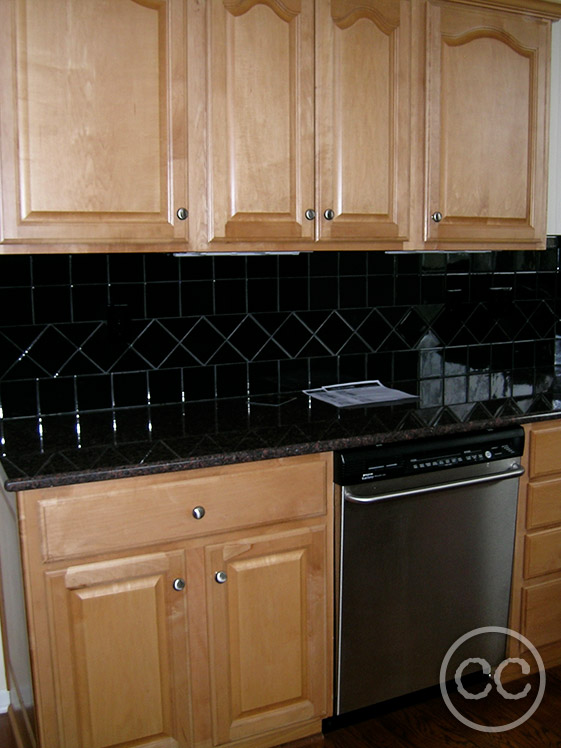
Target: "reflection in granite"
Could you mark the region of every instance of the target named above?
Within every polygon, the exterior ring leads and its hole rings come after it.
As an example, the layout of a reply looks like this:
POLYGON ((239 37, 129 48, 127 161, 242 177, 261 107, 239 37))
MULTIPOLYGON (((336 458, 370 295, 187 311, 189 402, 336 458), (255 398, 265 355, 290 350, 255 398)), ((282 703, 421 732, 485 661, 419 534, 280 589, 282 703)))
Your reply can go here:
POLYGON ((338 410, 330 405, 311 399, 299 392, 277 397, 238 398, 186 405, 144 407, 76 415, 18 419, 0 422, 2 445, 1 461, 7 476, 6 488, 12 491, 222 465, 346 448, 493 427, 558 416, 560 403, 554 386, 551 391, 527 397, 498 398, 476 403, 461 402, 442 406, 427 407, 421 401, 364 408, 338 410))

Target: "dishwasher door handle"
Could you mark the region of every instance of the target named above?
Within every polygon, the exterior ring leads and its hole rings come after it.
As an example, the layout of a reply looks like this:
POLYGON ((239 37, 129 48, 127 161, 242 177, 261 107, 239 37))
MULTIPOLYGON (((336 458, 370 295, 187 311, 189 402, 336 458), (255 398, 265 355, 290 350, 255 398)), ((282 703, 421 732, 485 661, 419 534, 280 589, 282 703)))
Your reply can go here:
POLYGON ((524 468, 515 462, 508 470, 491 475, 472 478, 425 486, 382 494, 376 496, 366 497, 357 496, 345 490, 344 496, 345 500, 353 503, 370 504, 383 501, 414 496, 417 495, 458 488, 479 484, 492 482, 520 477, 524 472, 524 468))

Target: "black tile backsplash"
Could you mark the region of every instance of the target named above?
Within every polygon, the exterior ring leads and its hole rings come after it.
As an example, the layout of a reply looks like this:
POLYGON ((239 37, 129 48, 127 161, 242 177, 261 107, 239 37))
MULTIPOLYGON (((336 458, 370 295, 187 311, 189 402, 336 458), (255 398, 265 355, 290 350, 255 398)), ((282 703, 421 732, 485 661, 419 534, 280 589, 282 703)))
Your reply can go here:
POLYGON ((293 255, 176 257, 172 255, 149 254, 0 256, 0 403, 4 419, 120 409, 146 404, 187 403, 227 397, 270 395, 344 381, 376 378, 420 394, 423 406, 459 404, 542 391, 550 386, 553 370, 556 326, 560 311, 558 239, 549 238, 547 252, 417 253, 316 252, 293 255))

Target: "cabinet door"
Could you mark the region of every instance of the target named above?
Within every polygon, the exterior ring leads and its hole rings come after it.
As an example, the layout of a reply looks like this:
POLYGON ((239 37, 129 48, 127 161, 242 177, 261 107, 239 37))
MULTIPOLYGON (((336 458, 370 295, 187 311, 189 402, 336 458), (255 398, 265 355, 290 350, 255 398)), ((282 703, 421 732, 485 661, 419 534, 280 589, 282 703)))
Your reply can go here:
POLYGON ((210 140, 208 149, 210 194, 208 240, 258 241, 313 240, 314 221, 305 219, 305 210, 314 208, 314 159, 313 114, 314 76, 313 0, 212 0, 208 5, 209 42, 208 53, 210 76, 209 128, 210 140))
POLYGON ((484 245, 490 248, 533 248, 545 246, 546 127, 549 36, 548 22, 512 14, 431 1, 427 8, 427 186, 424 221, 426 240, 444 248, 457 248, 458 243, 484 245))
POLYGON ((326 589, 325 528, 304 528, 208 547, 206 551, 206 566, 209 606, 211 677, 214 744, 221 744, 327 715, 328 669, 328 610, 326 589), (216 577, 217 572, 223 572, 226 577, 216 577))
POLYGON ((0 4, 0 108, 2 112, 2 239, 6 242, 46 241, 72 243, 120 240, 167 241, 185 239, 187 221, 177 219, 177 208, 187 207, 186 182, 186 77, 184 0, 113 0, 49 0, 38 3, 31 0, 13 0, 0 4))
POLYGON ((319 133, 319 169, 318 222, 320 240, 387 240, 398 243, 408 237, 410 158, 411 9, 409 0, 333 0, 318 3, 318 69, 317 125, 319 133), (333 211, 333 218, 326 219, 325 210, 333 211))
POLYGON ((185 578, 184 551, 172 551, 75 566, 46 574, 57 712, 59 737, 56 748, 105 748, 127 745, 167 748, 190 745, 187 668, 186 593, 173 588, 174 578, 185 578))

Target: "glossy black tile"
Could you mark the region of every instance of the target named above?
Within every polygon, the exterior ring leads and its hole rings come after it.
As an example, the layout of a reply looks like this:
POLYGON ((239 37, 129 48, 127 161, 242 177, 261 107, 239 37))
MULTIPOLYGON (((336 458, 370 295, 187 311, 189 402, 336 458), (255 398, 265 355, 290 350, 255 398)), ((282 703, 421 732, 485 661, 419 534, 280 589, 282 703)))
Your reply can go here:
MULTIPOLYGON (((110 408, 111 381, 122 375, 131 378, 130 396, 118 389, 120 407, 130 407, 149 395, 152 402, 193 401, 247 395, 247 388, 263 394, 307 387, 309 381, 372 377, 390 381, 444 380, 440 388, 434 382, 423 391, 429 401, 451 403, 460 397, 461 383, 466 377, 466 398, 478 393, 486 375, 491 398, 514 389, 510 371, 541 371, 540 383, 547 381, 561 305, 557 299, 559 256, 558 242, 550 240, 547 252, 389 254, 376 252, 318 252, 295 255, 175 257, 169 254, 0 257, 0 385, 21 381, 21 393, 43 413, 75 410, 64 386, 64 381, 75 382, 79 410, 110 408), (88 394, 94 381, 98 385, 99 397, 88 394), (45 393, 40 403, 28 393, 45 393)), ((30 413, 28 404, 8 408, 15 418, 30 413)), ((515 388, 537 387, 537 379, 528 385, 517 378, 515 388)))

